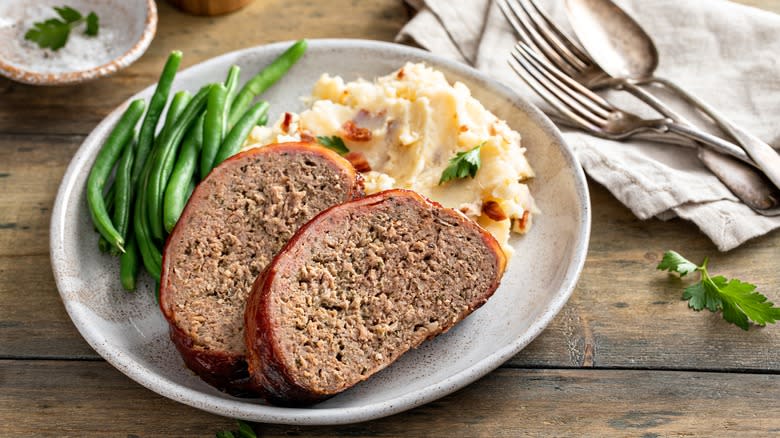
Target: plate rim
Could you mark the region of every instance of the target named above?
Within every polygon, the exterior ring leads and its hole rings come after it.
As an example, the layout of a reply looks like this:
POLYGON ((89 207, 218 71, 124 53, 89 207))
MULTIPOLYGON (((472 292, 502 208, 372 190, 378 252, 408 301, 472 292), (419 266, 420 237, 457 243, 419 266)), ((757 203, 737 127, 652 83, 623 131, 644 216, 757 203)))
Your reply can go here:
MULTIPOLYGON (((481 82, 485 87, 508 99, 514 107, 522 108, 533 122, 559 144, 565 162, 572 168, 576 195, 581 204, 578 224, 582 229, 573 248, 572 262, 567 268, 562 285, 538 317, 523 335, 474 364, 437 382, 389 400, 353 407, 323 408, 289 408, 257 404, 238 399, 225 399, 190 388, 160 376, 104 344, 91 333, 93 329, 79 318, 79 305, 64 296, 63 273, 66 269, 63 265, 61 244, 63 240, 66 218, 65 202, 74 190, 76 170, 83 167, 89 158, 84 146, 105 134, 135 96, 147 92, 157 84, 151 85, 135 93, 102 119, 81 144, 69 164, 57 191, 50 224, 50 258, 57 288, 68 315, 80 334, 101 357, 128 377, 150 390, 165 397, 214 414, 260 422, 294 425, 335 425, 355 423, 381 418, 423 405, 449 394, 470 384, 497 368, 525 347, 541 333, 564 306, 573 292, 584 266, 589 244, 591 229, 591 209, 589 192, 584 172, 572 149, 552 122, 540 109, 504 84, 469 66, 420 49, 384 41, 336 38, 332 39, 308 39, 310 49, 368 49, 374 51, 392 51, 405 56, 414 56, 481 82)), ((283 50, 295 41, 291 40, 254 46, 226 53, 190 66, 181 73, 213 63, 220 63, 223 58, 248 55, 257 50, 283 50)))

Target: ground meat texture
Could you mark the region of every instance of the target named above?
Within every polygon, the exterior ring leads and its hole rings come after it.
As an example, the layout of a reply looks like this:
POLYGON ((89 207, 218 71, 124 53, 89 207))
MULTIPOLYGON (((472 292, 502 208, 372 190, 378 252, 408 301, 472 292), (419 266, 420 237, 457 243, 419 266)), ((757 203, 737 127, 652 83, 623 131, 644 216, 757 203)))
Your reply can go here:
POLYGON ((240 395, 252 391, 246 385, 248 378, 244 356, 244 314, 246 299, 257 276, 300 226, 328 207, 363 195, 360 177, 348 162, 337 154, 319 146, 303 143, 288 143, 253 149, 229 159, 213 170, 196 189, 165 247, 160 296, 161 308, 171 327, 171 336, 189 367, 209 383, 229 392, 240 395))
POLYGON ((315 402, 341 392, 386 367, 406 351, 449 329, 485 302, 496 289, 505 265, 504 255, 494 238, 462 215, 433 203, 408 190, 391 190, 331 208, 319 215, 296 233, 255 284, 247 306, 246 323, 249 368, 255 385, 260 386, 271 401, 280 404, 303 404, 315 402))

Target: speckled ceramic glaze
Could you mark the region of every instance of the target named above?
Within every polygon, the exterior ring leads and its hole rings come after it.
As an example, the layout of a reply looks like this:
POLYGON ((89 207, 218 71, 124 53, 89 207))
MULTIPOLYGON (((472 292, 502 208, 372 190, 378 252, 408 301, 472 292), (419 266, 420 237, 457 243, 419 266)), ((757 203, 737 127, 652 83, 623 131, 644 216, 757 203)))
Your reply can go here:
MULTIPOLYGON (((155 35, 158 17, 155 0, 135 0, 131 1, 101 0, 1 0, 0 6, 0 74, 16 81, 36 85, 62 85, 87 81, 115 73, 131 64, 145 52, 155 35), (103 52, 94 51, 83 54, 87 59, 66 69, 52 69, 52 60, 46 57, 57 54, 49 50, 42 49, 33 43, 23 40, 23 36, 32 24, 25 22, 31 7, 51 13, 40 20, 57 17, 54 13, 48 11, 54 6, 63 6, 64 3, 85 15, 94 10, 100 20, 100 31, 96 38, 107 47, 103 52)), ((71 42, 75 34, 83 32, 83 25, 71 31, 71 42)))
MULTIPOLYGON (((513 356, 537 336, 564 305, 573 290, 586 256, 590 227, 590 207, 585 177, 570 148, 565 144, 557 129, 542 113, 508 89, 467 66, 442 59, 427 52, 393 44, 354 40, 313 40, 304 58, 264 96, 271 103, 272 121, 280 112, 303 110, 299 96, 307 95, 322 72, 341 75, 346 79, 371 78, 391 72, 408 61, 423 61, 445 72, 449 80, 465 82, 483 104, 521 133, 528 158, 538 176, 529 185, 543 213, 537 217, 530 234, 512 240, 516 252, 498 290, 488 303, 454 329, 402 357, 398 362, 361 384, 329 400, 308 408, 273 407, 256 400, 235 398, 215 390, 186 369, 168 336, 168 328, 154 300, 152 282, 144 276, 136 293, 125 293, 118 282, 118 260, 98 251, 96 235, 89 218, 84 192, 88 171, 106 135, 127 105, 120 106, 98 125, 74 156, 60 187, 52 217, 51 230, 51 254, 54 273, 63 302, 78 330, 96 351, 119 370, 146 387, 169 398, 217 414, 261 422, 293 424, 338 424, 363 421, 393 414, 435 400, 480 378, 513 356)), ((281 53, 290 43, 286 42, 230 53, 187 69, 177 77, 173 90, 187 89, 194 92, 204 83, 222 80, 231 63, 240 65, 245 79, 281 53)), ((152 86, 132 97, 150 98, 152 86)))

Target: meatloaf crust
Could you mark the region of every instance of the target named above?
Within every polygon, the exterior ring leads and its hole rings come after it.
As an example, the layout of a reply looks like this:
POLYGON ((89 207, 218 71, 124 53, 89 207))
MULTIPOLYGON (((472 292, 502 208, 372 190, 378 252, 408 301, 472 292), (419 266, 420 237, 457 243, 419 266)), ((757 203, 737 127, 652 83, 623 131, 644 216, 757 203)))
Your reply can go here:
POLYGON ((459 213, 431 201, 412 191, 395 189, 332 207, 319 214, 296 233, 257 279, 247 303, 245 329, 247 356, 252 383, 273 403, 283 405, 304 405, 324 400, 367 378, 390 364, 405 352, 446 331, 485 303, 497 288, 506 264, 504 253, 492 235, 459 213))
POLYGON ((160 295, 160 307, 169 324, 171 338, 187 366, 205 381, 221 390, 240 396, 255 396, 249 383, 243 338, 245 302, 255 278, 298 228, 326 207, 363 196, 361 177, 347 161, 336 153, 315 144, 305 143, 284 143, 249 150, 231 157, 213 170, 195 189, 176 226, 167 240, 163 255, 160 295))

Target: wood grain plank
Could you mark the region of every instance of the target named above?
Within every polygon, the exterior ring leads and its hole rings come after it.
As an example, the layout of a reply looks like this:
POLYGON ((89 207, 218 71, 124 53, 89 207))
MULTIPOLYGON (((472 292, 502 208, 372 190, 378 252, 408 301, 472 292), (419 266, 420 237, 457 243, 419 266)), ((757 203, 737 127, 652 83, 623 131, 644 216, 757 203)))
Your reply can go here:
MULTIPOLYGON (((328 427, 305 427, 261 424, 256 426, 259 436, 270 437, 299 436, 337 437, 342 436, 466 436, 506 437, 547 435, 590 436, 720 436, 737 432, 741 436, 767 436, 780 431, 780 375, 745 374, 736 379, 731 374, 646 371, 542 370, 501 369, 454 394, 419 408, 387 418, 359 424, 328 427)), ((4 389, 0 393, 0 436, 127 436, 150 437, 164 436, 213 437, 215 431, 233 427, 232 421, 196 410, 161 397, 133 382, 104 362, 26 361, 0 361, 0 377, 4 389)))
POLYGON ((56 288, 50 266, 48 255, 20 257, 0 257, 0 336, 0 358, 52 358, 99 359, 99 357, 80 335, 68 316, 56 288))
MULTIPOLYGON (((734 370, 780 370, 780 350, 771 347, 780 343, 780 328, 773 326, 744 332, 724 322, 719 315, 691 312, 679 298, 686 283, 654 269, 664 250, 675 249, 697 261, 708 255, 714 256, 711 265, 714 272, 753 281, 776 302, 780 301, 775 285, 780 283, 780 272, 776 268, 777 249, 780 245, 780 232, 759 238, 728 254, 719 254, 710 242, 692 225, 684 221, 639 221, 601 186, 591 181, 590 185, 594 211, 591 245, 584 272, 572 299, 539 339, 510 361, 513 366, 555 368, 559 367, 640 368, 734 370)), ((9 304, 0 309, 0 316, 9 329, 0 331, 0 357, 96 357, 72 327, 57 298, 48 258, 48 226, 56 189, 70 159, 84 137, 78 136, 0 136, 0 175, 9 174, 0 180, 0 224, 14 224, 0 227, 0 271, 9 274, 0 276, 0 299, 9 304), (31 316, 24 310, 38 302, 49 303, 40 318, 31 316), (47 342, 45 338, 54 335, 56 342, 47 342), (58 310, 49 315, 52 304, 58 310)))
POLYGON ((182 13, 166 2, 158 2, 159 15, 158 32, 146 54, 130 67, 111 77, 79 85, 63 87, 38 87, 15 83, 9 80, 0 78, 0 133, 28 133, 87 134, 114 108, 130 96, 156 81, 167 54, 174 49, 184 50, 183 68, 224 53, 243 48, 279 41, 307 38, 358 38, 391 40, 409 18, 401 0, 376 0, 369 2, 353 0, 334 0, 324 3, 314 0, 292 2, 284 0, 254 1, 240 12, 219 17, 196 17, 182 13))
POLYGON ((776 13, 780 13, 780 0, 733 0, 735 3, 740 3, 758 8, 776 13))
POLYGON ((632 368, 742 370, 780 369, 780 351, 773 346, 780 344, 780 327, 773 325, 745 332, 723 320, 720 314, 691 311, 681 299, 682 290, 694 279, 682 280, 654 269, 666 249, 674 249, 698 262, 709 254, 711 272, 752 282, 775 303, 780 302, 780 272, 777 268, 777 257, 780 240, 779 232, 756 239, 729 253, 722 253, 690 223, 682 220, 664 222, 657 220, 640 221, 597 183, 589 181, 594 212, 590 249, 583 273, 568 304, 543 334, 509 363, 519 366, 623 367, 632 368))
MULTIPOLYGON (((83 136, 44 136, 0 135, 0 215, 0 257, 47 254, 49 246, 48 231, 51 212, 58 187, 69 161, 83 140, 83 136)), ((45 267, 43 272, 51 270, 45 267)))

